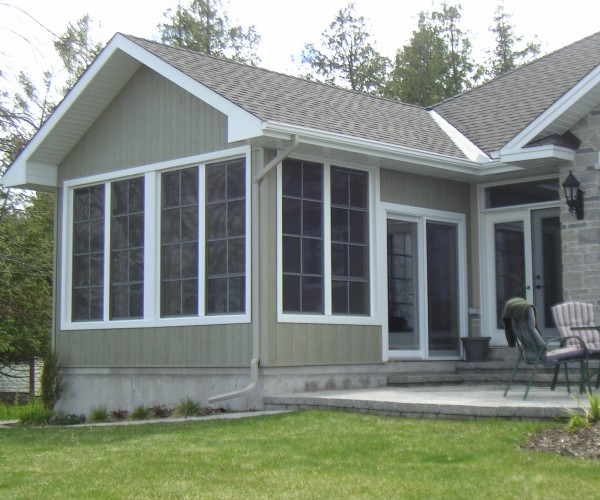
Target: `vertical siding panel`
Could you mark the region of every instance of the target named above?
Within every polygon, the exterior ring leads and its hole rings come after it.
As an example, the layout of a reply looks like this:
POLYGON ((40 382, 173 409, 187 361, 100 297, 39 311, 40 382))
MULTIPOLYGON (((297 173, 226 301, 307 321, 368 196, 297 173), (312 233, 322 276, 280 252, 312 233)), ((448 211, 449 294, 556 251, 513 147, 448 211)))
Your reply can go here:
POLYGON ((141 68, 114 99, 68 155, 59 168, 59 180, 65 180, 137 166, 226 148, 226 120, 222 114, 147 68, 141 68))
POLYGON ((469 214, 469 185, 461 182, 437 179, 386 170, 381 170, 381 197, 382 201, 414 206, 455 212, 469 214))
POLYGON ((324 334, 322 325, 312 325, 312 326, 307 333, 308 349, 308 359, 311 363, 315 363, 320 364, 323 362, 324 352, 324 334))
POLYGON ((298 324, 294 326, 295 339, 294 348, 294 358, 295 356, 294 364, 299 365, 304 365, 308 364, 309 357, 308 356, 308 339, 309 331, 315 327, 315 325, 305 324, 298 324))
POLYGON ((288 324, 280 324, 277 333, 277 365, 289 365, 293 363, 292 355, 293 353, 293 345, 292 338, 289 334, 288 329, 290 325, 288 324))
POLYGON ((338 332, 337 335, 338 341, 338 345, 342 354, 342 359, 346 362, 350 362, 352 359, 352 336, 350 332, 352 327, 351 325, 338 325, 337 328, 338 332))
POLYGON ((335 335, 329 327, 328 329, 322 332, 323 342, 323 362, 328 363, 334 363, 337 361, 336 354, 335 339, 335 335))

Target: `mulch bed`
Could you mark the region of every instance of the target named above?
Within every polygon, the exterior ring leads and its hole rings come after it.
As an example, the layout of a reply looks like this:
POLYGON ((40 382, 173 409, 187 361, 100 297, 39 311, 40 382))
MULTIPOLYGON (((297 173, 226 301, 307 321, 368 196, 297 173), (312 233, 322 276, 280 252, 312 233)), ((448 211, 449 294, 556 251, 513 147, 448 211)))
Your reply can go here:
POLYGON ((530 442, 522 448, 526 450, 554 453, 558 455, 596 459, 600 459, 600 422, 595 424, 581 428, 574 432, 569 432, 564 426, 544 429, 537 433, 528 435, 530 442))

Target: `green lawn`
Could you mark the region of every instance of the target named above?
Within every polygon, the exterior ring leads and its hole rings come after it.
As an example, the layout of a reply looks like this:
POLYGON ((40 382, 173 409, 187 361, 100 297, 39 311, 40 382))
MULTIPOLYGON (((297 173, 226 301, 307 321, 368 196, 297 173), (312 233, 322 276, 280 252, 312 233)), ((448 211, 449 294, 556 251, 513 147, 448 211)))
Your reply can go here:
POLYGON ((518 447, 526 441, 526 434, 542 424, 520 422, 415 420, 348 413, 323 411, 294 413, 233 420, 221 420, 127 426, 68 428, 22 428, 0 429, 0 498, 357 498, 559 498, 594 497, 600 489, 600 462, 522 451, 518 447))

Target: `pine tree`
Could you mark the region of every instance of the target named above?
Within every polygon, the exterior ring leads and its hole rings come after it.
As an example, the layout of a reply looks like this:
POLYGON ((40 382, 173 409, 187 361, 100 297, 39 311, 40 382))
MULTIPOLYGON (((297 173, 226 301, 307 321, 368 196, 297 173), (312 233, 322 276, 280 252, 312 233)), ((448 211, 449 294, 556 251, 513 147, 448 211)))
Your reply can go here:
POLYGON ((349 88, 353 90, 379 95, 383 93, 390 63, 388 59, 380 54, 370 42, 371 36, 367 30, 365 18, 361 16, 356 16, 354 3, 350 3, 345 7, 340 9, 334 20, 321 35, 321 43, 319 47, 312 44, 305 44, 302 56, 302 62, 310 67, 308 78, 330 84, 349 88))
POLYGON ((260 61, 256 51, 261 38, 253 25, 246 29, 240 25, 232 25, 219 0, 193 0, 187 8, 182 8, 180 4, 174 11, 170 9, 163 15, 167 20, 159 25, 159 32, 163 43, 173 46, 187 48, 203 54, 250 64, 257 65, 260 61))

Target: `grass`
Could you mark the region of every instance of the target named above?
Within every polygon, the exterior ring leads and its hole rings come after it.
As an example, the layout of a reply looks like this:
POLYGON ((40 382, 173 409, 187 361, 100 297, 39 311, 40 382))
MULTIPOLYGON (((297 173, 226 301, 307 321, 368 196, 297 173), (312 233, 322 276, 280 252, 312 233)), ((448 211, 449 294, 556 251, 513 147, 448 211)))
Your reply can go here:
POLYGON ((526 441, 526 433, 537 430, 542 424, 527 422, 414 420, 347 413, 322 411, 285 414, 246 419, 202 421, 119 427, 49 428, 16 428, 0 430, 0 495, 4 498, 86 498, 436 498, 575 498, 600 489, 599 462, 523 451, 518 447, 526 441))
POLYGON ((12 420, 29 419, 33 416, 43 414, 49 417, 49 414, 40 400, 34 399, 25 404, 11 404, 0 402, 0 421, 12 420))

